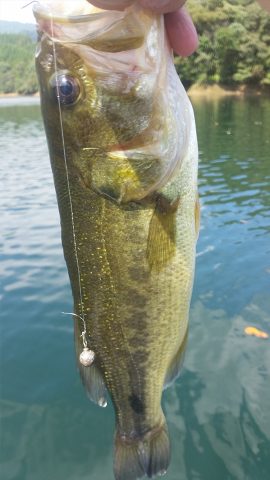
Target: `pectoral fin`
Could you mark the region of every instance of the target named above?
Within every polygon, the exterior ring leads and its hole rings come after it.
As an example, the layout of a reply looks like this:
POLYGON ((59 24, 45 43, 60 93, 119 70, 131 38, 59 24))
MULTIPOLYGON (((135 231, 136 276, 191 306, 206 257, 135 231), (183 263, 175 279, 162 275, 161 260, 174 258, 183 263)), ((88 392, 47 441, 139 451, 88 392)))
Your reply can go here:
POLYGON ((149 225, 149 229, 147 249, 147 257, 149 266, 151 270, 153 269, 160 271, 169 261, 175 254, 176 250, 176 215, 179 202, 179 197, 174 202, 170 203, 166 198, 160 195, 157 200, 156 207, 149 225))

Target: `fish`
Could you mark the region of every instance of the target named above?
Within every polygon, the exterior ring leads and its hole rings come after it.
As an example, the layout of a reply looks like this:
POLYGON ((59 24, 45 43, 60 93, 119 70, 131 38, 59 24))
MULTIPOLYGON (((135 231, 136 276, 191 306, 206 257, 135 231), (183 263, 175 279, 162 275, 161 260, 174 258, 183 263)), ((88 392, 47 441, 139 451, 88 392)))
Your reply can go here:
POLYGON ((88 398, 104 408, 109 397, 114 405, 116 425, 114 444, 114 473, 116 480, 132 480, 166 474, 170 461, 170 444, 168 428, 161 404, 163 390, 173 383, 181 370, 187 341, 189 310, 194 277, 196 245, 200 218, 197 182, 198 151, 194 115, 190 102, 174 68, 172 53, 166 37, 163 18, 134 4, 121 11, 104 11, 83 0, 70 2, 34 3, 34 9, 38 30, 36 65, 40 88, 41 106, 60 215, 62 242, 74 300, 74 333, 77 364, 88 398), (89 364, 81 362, 82 352, 91 357, 89 364))

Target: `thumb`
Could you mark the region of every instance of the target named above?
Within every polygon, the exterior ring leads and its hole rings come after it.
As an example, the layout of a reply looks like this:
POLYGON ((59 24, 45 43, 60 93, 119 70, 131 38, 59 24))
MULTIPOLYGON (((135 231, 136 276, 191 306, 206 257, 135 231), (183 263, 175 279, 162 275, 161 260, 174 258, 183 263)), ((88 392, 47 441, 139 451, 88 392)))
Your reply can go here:
POLYGON ((270 12, 270 0, 257 0, 258 2, 262 7, 263 8, 269 12, 270 12))

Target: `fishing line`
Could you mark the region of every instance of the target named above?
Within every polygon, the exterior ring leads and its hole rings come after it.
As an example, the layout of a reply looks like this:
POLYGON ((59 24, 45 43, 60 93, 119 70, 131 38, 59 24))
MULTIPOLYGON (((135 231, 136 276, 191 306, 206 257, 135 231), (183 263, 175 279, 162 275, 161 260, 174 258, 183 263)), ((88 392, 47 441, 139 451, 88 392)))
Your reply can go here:
POLYGON ((22 9, 26 8, 34 3, 39 3, 38 0, 34 0, 30 2, 25 5, 24 5, 20 8, 22 9))
POLYGON ((80 362, 85 366, 89 366, 93 362, 95 354, 88 348, 87 337, 86 324, 83 304, 83 300, 80 268, 78 254, 75 225, 74 218, 74 213, 71 192, 69 175, 65 142, 65 138, 64 133, 62 111, 61 106, 59 85, 57 79, 58 72, 57 61, 57 55, 55 43, 54 38, 54 32, 53 17, 50 11, 50 18, 51 36, 53 52, 54 68, 56 79, 56 91, 59 115, 61 135, 65 168, 69 201, 71 215, 72 231, 74 249, 78 278, 79 292, 80 302, 81 316, 74 313, 71 314, 77 317, 82 320, 83 326, 83 330, 81 334, 83 342, 84 350, 80 356, 80 362))

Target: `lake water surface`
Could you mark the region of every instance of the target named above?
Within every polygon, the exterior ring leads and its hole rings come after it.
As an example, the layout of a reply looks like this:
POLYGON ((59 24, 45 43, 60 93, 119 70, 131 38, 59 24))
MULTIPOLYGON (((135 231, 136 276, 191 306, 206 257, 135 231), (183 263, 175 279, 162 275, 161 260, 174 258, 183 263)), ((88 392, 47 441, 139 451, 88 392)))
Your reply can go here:
MULTIPOLYGON (((197 99, 193 101, 197 121, 200 155, 199 183, 202 206, 202 223, 198 249, 196 277, 191 307, 189 343, 182 375, 174 386, 165 392, 164 403, 172 441, 172 462, 166 480, 268 480, 270 469, 270 340, 247 336, 243 330, 250 324, 270 334, 270 98, 249 98, 225 98, 218 100, 197 99)), ((101 410, 87 400, 75 367, 73 348, 72 318, 60 314, 72 311, 72 298, 60 240, 59 218, 45 138, 39 108, 34 100, 0 100, 0 175, 1 183, 0 206, 1 230, 1 391, 0 480, 112 480, 112 446, 114 419, 112 406, 101 410)))

